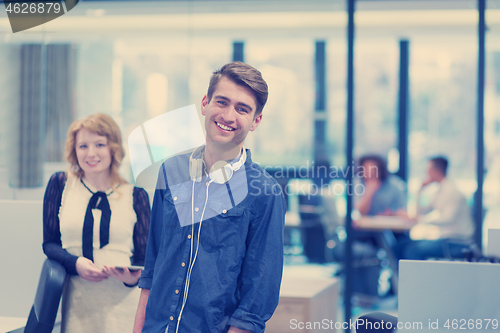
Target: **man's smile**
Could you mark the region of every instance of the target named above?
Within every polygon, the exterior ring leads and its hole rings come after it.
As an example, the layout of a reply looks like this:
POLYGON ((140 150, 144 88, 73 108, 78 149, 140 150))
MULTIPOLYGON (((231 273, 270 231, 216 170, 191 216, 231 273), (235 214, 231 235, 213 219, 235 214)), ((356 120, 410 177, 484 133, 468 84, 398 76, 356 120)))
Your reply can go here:
POLYGON ((231 127, 230 127, 218 122, 215 122, 216 125, 220 128, 226 131, 233 131, 236 129, 231 127))

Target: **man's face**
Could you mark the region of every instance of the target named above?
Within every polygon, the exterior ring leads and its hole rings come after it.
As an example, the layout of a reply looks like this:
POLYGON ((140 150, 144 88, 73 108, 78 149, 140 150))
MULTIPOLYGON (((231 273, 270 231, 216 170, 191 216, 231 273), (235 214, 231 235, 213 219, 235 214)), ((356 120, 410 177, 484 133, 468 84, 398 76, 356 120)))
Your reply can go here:
POLYGON ((428 178, 433 181, 436 181, 439 177, 440 173, 434 166, 434 164, 431 160, 428 164, 427 175, 428 173, 428 178))
POLYGON ((238 85, 223 76, 217 85, 210 102, 208 101, 208 97, 204 96, 202 100, 202 113, 205 117, 205 126, 207 134, 207 143, 213 144, 230 149, 243 144, 245 138, 249 131, 255 130, 262 119, 262 113, 255 118, 256 106, 256 102, 253 92, 248 88, 244 86, 238 85))

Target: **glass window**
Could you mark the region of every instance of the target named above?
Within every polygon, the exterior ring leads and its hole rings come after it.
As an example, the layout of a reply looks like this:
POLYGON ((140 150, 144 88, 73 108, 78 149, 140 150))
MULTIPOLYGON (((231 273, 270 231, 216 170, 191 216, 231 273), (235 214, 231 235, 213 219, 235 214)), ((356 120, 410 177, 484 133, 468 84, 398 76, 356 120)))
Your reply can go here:
POLYGON ((500 128, 500 117, 498 113, 500 106, 500 28, 499 24, 500 12, 500 0, 488 0, 487 5, 486 22, 488 29, 486 35, 485 101, 484 105, 485 117, 484 121, 485 125, 485 167, 486 173, 483 186, 483 200, 485 211, 483 229, 483 249, 487 245, 489 228, 499 228, 500 214, 500 128))
POLYGON ((449 160, 449 175, 456 180, 460 189, 470 198, 476 188, 475 177, 476 128, 477 74, 477 48, 473 40, 457 42, 437 41, 423 39, 412 44, 411 59, 411 115, 409 144, 410 160, 410 178, 415 179, 416 183, 412 183, 411 191, 416 192, 426 172, 429 157, 437 155, 446 155, 449 160))
POLYGON ((263 111, 263 120, 256 131, 247 137, 246 144, 253 152, 254 160, 267 166, 305 165, 312 155, 313 122, 314 102, 314 45, 313 41, 306 39, 251 39, 246 45, 246 61, 260 70, 269 86, 269 99, 263 111))

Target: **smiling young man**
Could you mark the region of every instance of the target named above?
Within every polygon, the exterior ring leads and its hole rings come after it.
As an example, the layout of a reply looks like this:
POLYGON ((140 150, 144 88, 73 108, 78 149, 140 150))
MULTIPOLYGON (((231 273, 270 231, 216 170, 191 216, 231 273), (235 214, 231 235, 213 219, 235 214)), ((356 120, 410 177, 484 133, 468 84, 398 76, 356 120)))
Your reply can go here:
POLYGON ((268 98, 267 85, 259 71, 242 62, 232 62, 212 74, 207 94, 202 100, 202 113, 205 118, 206 144, 186 154, 176 156, 165 161, 160 169, 153 205, 145 265, 139 285, 142 290, 137 312, 134 332, 200 332, 205 333, 264 332, 266 322, 272 315, 278 303, 283 261, 283 232, 286 207, 284 198, 275 180, 251 160, 250 151, 242 146, 247 134, 256 129, 262 119, 262 110, 268 98))

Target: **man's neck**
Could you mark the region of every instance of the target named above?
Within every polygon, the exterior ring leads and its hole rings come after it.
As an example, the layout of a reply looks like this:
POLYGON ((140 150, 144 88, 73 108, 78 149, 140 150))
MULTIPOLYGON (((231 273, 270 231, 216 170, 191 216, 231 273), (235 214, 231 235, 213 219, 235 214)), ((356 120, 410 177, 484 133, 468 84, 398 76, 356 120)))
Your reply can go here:
POLYGON ((439 184, 441 184, 446 180, 446 176, 444 176, 440 177, 440 178, 436 180, 439 184))
POLYGON ((218 161, 225 161, 235 159, 241 152, 243 145, 239 145, 231 147, 225 147, 223 148, 207 142, 204 152, 204 157, 203 155, 204 160, 207 170, 210 170, 211 166, 218 161))

